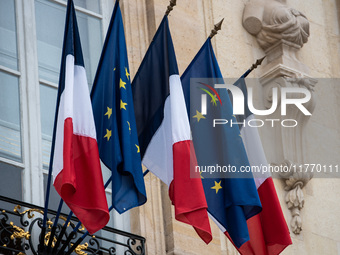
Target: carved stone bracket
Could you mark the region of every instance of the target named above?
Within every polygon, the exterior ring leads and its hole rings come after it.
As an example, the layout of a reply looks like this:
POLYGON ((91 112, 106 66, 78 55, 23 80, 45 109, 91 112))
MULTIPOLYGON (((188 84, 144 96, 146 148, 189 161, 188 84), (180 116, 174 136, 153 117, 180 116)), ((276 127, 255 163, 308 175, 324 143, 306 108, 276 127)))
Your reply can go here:
MULTIPOLYGON (((286 115, 282 115, 281 108, 281 96, 278 94, 278 108, 274 113, 266 117, 269 119, 274 119, 281 122, 286 121, 293 124, 295 124, 289 120, 294 120, 297 126, 293 127, 285 127, 281 125, 278 125, 273 128, 268 129, 266 132, 269 136, 273 137, 272 142, 272 147, 276 149, 272 161, 277 162, 281 162, 287 159, 289 159, 296 163, 302 164, 308 162, 308 155, 305 154, 305 138, 304 131, 311 115, 305 115, 299 108, 294 105, 287 105, 286 115)), ((299 73, 295 72, 286 68, 278 67, 276 71, 278 75, 274 78, 263 78, 259 80, 262 86, 262 100, 265 108, 270 109, 273 103, 273 89, 277 88, 278 91, 283 88, 305 88, 310 91, 311 97, 309 101, 303 104, 307 111, 312 114, 315 108, 316 102, 316 98, 314 92, 314 87, 318 80, 305 76, 299 78, 299 73), (287 72, 288 69, 290 73, 287 72)), ((295 94, 289 94, 289 98, 294 99, 305 97, 304 94, 297 93, 295 94)))
POLYGON ((285 189, 287 192, 285 199, 288 208, 291 212, 292 218, 290 224, 291 230, 292 228, 293 233, 298 235, 302 230, 302 220, 300 214, 300 212, 304 206, 304 195, 302 190, 313 176, 313 172, 306 171, 307 169, 303 167, 296 167, 296 164, 289 160, 285 160, 285 161, 279 165, 285 168, 291 170, 286 172, 281 172, 280 175, 285 181, 285 189))
MULTIPOLYGON (((305 140, 304 131, 310 117, 305 115, 294 105, 287 105, 287 114, 284 116, 281 115, 281 107, 269 118, 282 120, 287 119, 296 120, 297 126, 294 128, 288 128, 281 126, 275 127, 275 130, 269 130, 268 135, 274 137, 272 146, 275 148, 275 162, 280 162, 285 161, 280 165, 285 166, 291 166, 302 165, 309 162, 308 156, 305 152, 305 140), (288 158, 293 161, 284 160, 288 158)), ((285 199, 287 207, 291 212, 292 218, 290 223, 290 227, 293 233, 299 235, 302 229, 302 221, 300 212, 304 205, 304 197, 302 189, 312 177, 312 174, 308 172, 303 168, 291 168, 292 172, 282 173, 280 176, 284 178, 285 184, 285 189, 287 192, 285 199)), ((281 77, 273 79, 262 79, 263 97, 264 106, 268 109, 272 106, 272 92, 273 88, 287 88, 291 87, 306 88, 311 92, 311 99, 303 106, 312 114, 316 103, 314 92, 314 87, 317 81, 314 79, 306 76, 298 77, 299 73, 293 71, 286 68, 278 67, 276 72, 281 73, 281 77), (288 73, 289 76, 283 75, 288 73)), ((299 98, 298 94, 291 97, 289 98, 299 98)), ((280 96, 278 99, 280 106, 280 96)))

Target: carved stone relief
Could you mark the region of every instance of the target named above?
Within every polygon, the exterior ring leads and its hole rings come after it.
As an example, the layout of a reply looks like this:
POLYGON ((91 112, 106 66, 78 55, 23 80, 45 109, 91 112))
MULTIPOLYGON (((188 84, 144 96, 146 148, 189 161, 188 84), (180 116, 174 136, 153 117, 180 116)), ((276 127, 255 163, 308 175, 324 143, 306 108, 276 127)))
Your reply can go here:
POLYGON ((297 165, 290 160, 286 160, 279 165, 286 166, 291 171, 285 172, 280 173, 281 177, 285 180, 285 189, 287 192, 285 199, 288 208, 291 212, 292 218, 290 224, 291 229, 294 234, 298 235, 302 230, 302 220, 300 214, 300 212, 304 206, 305 201, 304 199, 304 195, 302 190, 313 176, 313 172, 305 171, 308 169, 303 168, 299 168, 298 171, 294 171, 294 168, 289 167, 292 166, 297 165))
MULTIPOLYGON (((308 89, 311 94, 311 99, 303 106, 312 114, 316 103, 313 87, 316 85, 317 81, 308 75, 309 71, 308 67, 298 60, 297 53, 308 40, 309 34, 309 23, 307 17, 299 11, 286 5, 284 1, 272 0, 250 0, 245 7, 243 15, 243 26, 249 33, 256 37, 258 43, 266 55, 266 62, 262 68, 260 82, 262 86, 263 103, 265 108, 269 109, 272 104, 272 92, 273 88, 287 88, 291 87, 308 89)), ((279 125, 267 131, 269 136, 275 138, 271 141, 275 151, 271 156, 271 161, 273 165, 298 164, 303 164, 307 161, 304 149, 304 130, 310 116, 304 115, 296 106, 292 105, 287 107, 287 114, 282 116, 280 106, 269 118, 281 120, 288 119, 297 120, 298 124, 295 128, 285 128, 279 125)), ((285 200, 288 208, 291 211, 292 217, 290 226, 293 233, 298 234, 302 231, 302 220, 300 212, 304 204, 303 188, 312 177, 312 174, 292 171, 281 175, 285 182, 285 189, 287 192, 285 200)), ((299 94, 294 96, 299 99, 299 94)))

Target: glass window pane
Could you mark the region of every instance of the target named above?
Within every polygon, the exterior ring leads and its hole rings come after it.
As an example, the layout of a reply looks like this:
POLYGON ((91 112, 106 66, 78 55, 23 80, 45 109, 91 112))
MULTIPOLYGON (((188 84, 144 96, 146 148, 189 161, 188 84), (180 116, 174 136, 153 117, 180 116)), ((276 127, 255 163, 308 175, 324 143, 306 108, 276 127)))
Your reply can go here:
POLYGON ((65 18, 64 16, 65 8, 59 5, 50 3, 47 1, 42 0, 35 2, 36 21, 37 31, 37 47, 38 53, 39 73, 39 77, 58 84, 60 64, 62 50, 62 46, 64 31, 64 26, 65 18))
POLYGON ((1 196, 7 197, 18 200, 22 200, 22 192, 21 173, 22 169, 19 168, 5 163, 0 162, 0 176, 1 174, 0 183, 0 192, 1 196))
POLYGON ((97 1, 91 0, 74 0, 74 3, 75 5, 96 13, 100 14, 100 1, 96 0, 97 1))
POLYGON ((0 72, 0 135, 0 156, 3 157, 18 161, 21 161, 21 145, 20 122, 20 114, 19 91, 19 81, 17 77, 8 74, 3 72, 0 72))
MULTIPOLYGON (((64 32, 66 9, 65 7, 47 0, 36 0, 35 3, 36 15, 38 56, 39 66, 39 74, 40 78, 50 81, 54 83, 58 83, 63 40, 64 32)), ((77 17, 83 52, 88 81, 89 84, 92 84, 101 52, 102 44, 101 20, 84 14, 77 11, 77 17)))
POLYGON ((40 85, 40 107, 41 119, 42 141, 42 151, 43 165, 46 169, 48 167, 49 163, 51 147, 55 114, 55 110, 57 94, 57 90, 58 89, 43 85, 40 85))
MULTIPOLYGON (((76 6, 81 7, 88 10, 96 13, 98 14, 102 13, 100 11, 100 1, 98 0, 75 0, 73 1, 75 5, 76 6)), ((67 1, 64 0, 65 4, 67 1)))
POLYGON ((101 29, 101 20, 78 12, 77 14, 77 18, 79 29, 84 59, 88 82, 90 84, 90 88, 92 88, 92 85, 97 68, 102 48, 103 43, 101 29))
POLYGON ((0 1, 0 65, 1 65, 17 70, 18 68, 17 42, 16 33, 15 7, 14 0, 8 0, 4 1, 0 1))

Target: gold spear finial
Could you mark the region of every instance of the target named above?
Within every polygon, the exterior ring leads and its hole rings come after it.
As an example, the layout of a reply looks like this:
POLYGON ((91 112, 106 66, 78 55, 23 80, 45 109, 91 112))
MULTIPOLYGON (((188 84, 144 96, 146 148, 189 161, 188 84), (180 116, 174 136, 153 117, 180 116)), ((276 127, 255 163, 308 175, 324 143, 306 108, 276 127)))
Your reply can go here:
POLYGON ((176 1, 178 0, 170 0, 170 3, 167 7, 167 9, 165 15, 169 15, 169 13, 174 9, 172 8, 176 5, 176 1))
POLYGON ((263 58, 255 60, 257 61, 252 65, 250 69, 251 71, 255 69, 262 64, 263 60, 267 57, 265 55, 263 58))
POLYGON ((221 27, 224 20, 224 17, 220 22, 214 25, 214 29, 212 29, 210 34, 209 37, 212 38, 216 35, 219 30, 221 30, 221 27))

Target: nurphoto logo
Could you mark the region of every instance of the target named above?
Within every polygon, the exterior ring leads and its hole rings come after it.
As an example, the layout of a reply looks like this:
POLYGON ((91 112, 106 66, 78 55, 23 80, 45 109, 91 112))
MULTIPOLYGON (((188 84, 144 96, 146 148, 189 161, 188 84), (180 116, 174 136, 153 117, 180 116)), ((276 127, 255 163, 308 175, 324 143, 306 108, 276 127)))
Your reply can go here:
POLYGON ((273 87, 271 93, 271 99, 272 103, 270 109, 256 109, 254 105, 254 92, 252 87, 242 89, 234 84, 215 84, 212 86, 202 82, 197 82, 204 87, 196 87, 204 92, 201 95, 201 112, 199 112, 204 118, 208 113, 208 97, 210 97, 213 106, 227 107, 221 99, 219 92, 217 90, 225 89, 228 91, 229 97, 232 103, 232 111, 234 118, 228 119, 221 116, 218 118, 213 118, 212 125, 214 128, 218 125, 239 125, 253 127, 262 127, 266 123, 267 123, 274 127, 276 123, 280 123, 284 127, 294 127, 298 125, 297 119, 251 119, 246 122, 246 118, 238 118, 241 116, 252 114, 260 116, 267 116, 273 114, 278 109, 279 105, 281 109, 281 116, 287 116, 287 106, 292 105, 298 108, 305 116, 309 116, 312 114, 305 108, 304 104, 309 102, 311 99, 311 93, 306 87, 273 87))

